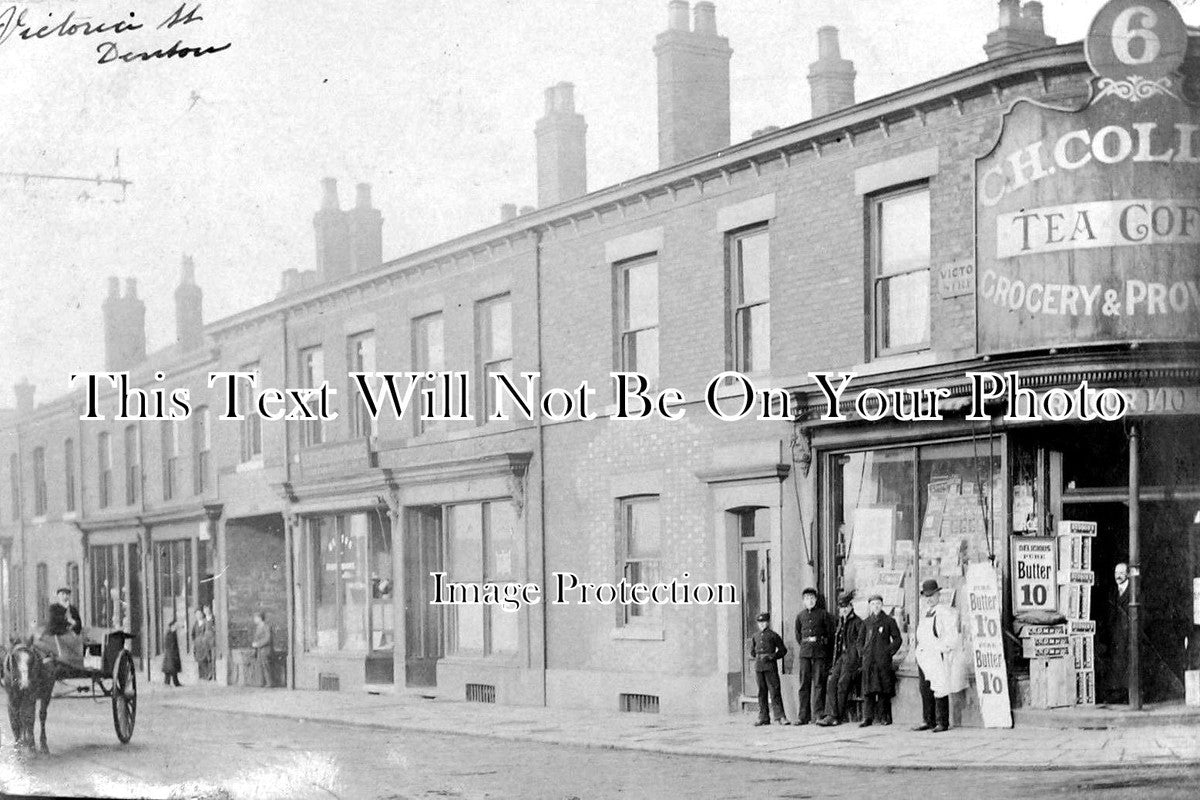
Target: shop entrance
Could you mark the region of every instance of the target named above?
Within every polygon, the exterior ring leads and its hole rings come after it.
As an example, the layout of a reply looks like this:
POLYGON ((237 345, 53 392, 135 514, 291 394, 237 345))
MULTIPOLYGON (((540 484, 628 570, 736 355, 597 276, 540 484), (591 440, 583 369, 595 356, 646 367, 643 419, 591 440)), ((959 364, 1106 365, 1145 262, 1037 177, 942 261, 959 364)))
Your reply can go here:
POLYGON ((431 605, 432 593, 432 581, 430 573, 443 571, 442 509, 438 506, 410 509, 407 527, 410 537, 405 553, 404 582, 406 629, 406 654, 405 673, 407 686, 437 686, 436 662, 444 656, 442 606, 431 605))
MULTIPOLYGON (((1183 699, 1188 644, 1192 631, 1192 577, 1197 574, 1197 549, 1186 503, 1160 500, 1140 503, 1141 579, 1139 584, 1141 684, 1143 699, 1149 702, 1168 702, 1183 699)), ((1093 545, 1093 567, 1096 581, 1092 593, 1092 619, 1096 621, 1097 702, 1127 703, 1127 657, 1128 627, 1126 607, 1119 600, 1113 569, 1128 559, 1129 510, 1126 502, 1073 502, 1064 498, 1063 519, 1097 522, 1098 532, 1093 545)))

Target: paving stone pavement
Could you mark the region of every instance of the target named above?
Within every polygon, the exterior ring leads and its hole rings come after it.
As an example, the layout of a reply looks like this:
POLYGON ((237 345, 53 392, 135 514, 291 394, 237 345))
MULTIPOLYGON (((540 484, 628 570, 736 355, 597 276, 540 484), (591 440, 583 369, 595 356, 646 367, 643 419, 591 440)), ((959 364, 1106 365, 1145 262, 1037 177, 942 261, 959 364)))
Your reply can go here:
POLYGON ((1025 726, 1007 730, 958 727, 946 733, 912 732, 906 725, 859 727, 855 724, 824 728, 812 725, 754 727, 749 716, 711 719, 552 708, 532 708, 425 699, 420 696, 196 686, 173 689, 151 684, 143 702, 179 708, 305 720, 362 727, 457 734, 601 748, 764 761, 890 769, 941 769, 1005 767, 1035 769, 1074 769, 1094 767, 1200 765, 1200 725, 1171 722, 1161 725, 1090 730, 1070 730, 1025 726))

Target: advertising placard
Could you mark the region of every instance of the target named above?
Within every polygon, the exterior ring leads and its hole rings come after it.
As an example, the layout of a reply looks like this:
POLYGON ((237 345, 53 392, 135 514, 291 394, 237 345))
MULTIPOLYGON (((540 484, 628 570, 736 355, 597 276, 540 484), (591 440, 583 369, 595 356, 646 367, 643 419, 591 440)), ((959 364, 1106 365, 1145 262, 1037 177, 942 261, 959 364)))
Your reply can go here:
POLYGON ((995 569, 987 562, 975 562, 968 565, 964 587, 966 591, 969 613, 976 690, 984 726, 991 728, 1012 728, 1012 718, 1000 618, 1001 602, 999 585, 995 569))
POLYGON ((1056 545, 1053 537, 1035 538, 1014 538, 1011 543, 1012 560, 1011 579, 1013 611, 1017 614, 1027 611, 1040 610, 1055 610, 1057 606, 1056 591, 1056 545))
POLYGON ((1097 75, 1090 100, 1083 108, 1053 108, 1037 102, 1018 100, 1007 114, 996 146, 976 164, 977 257, 976 280, 979 351, 993 353, 1077 343, 1200 341, 1200 167, 1200 108, 1184 101, 1183 88, 1175 73, 1186 49, 1187 31, 1176 9, 1165 0, 1112 3, 1095 20, 1086 42, 1089 61, 1097 75))

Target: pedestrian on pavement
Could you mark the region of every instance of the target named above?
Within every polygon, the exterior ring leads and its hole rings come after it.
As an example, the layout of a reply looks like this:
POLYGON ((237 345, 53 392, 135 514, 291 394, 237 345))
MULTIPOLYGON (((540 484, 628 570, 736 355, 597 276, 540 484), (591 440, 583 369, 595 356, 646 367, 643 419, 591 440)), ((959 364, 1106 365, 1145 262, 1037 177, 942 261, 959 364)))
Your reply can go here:
POLYGON ((895 689, 895 674, 893 658, 902 646, 902 638, 898 625, 893 617, 883 611, 883 597, 876 593, 868 598, 868 615, 862 626, 860 646, 862 662, 861 671, 861 689, 865 700, 860 728, 877 723, 889 726, 892 722, 891 700, 895 689))
POLYGON ((755 726, 769 725, 772 716, 779 724, 788 725, 783 706, 778 662, 788 653, 782 637, 769 627, 769 613, 763 612, 756 616, 758 632, 752 637, 750 655, 754 658, 758 692, 759 714, 755 726), (768 716, 768 698, 772 714, 768 716))
POLYGON ((818 608, 818 596, 816 590, 810 587, 803 590, 802 597, 803 608, 795 619, 795 634, 798 648, 797 669, 799 684, 799 704, 797 725, 806 725, 814 718, 820 718, 824 712, 829 650, 834 628, 830 614, 823 608, 818 608))
POLYGON ((182 685, 179 681, 178 675, 181 670, 181 657, 179 647, 177 629, 177 621, 173 619, 168 622, 163 643, 163 655, 161 668, 164 675, 164 683, 169 686, 179 687, 182 685))
POLYGON ((919 671, 919 688, 922 700, 923 722, 914 731, 931 730, 935 733, 948 731, 949 727, 949 695, 966 687, 958 685, 956 661, 961 640, 958 615, 953 609, 940 603, 941 588, 935 579, 928 579, 921 584, 921 612, 916 633, 915 653, 919 671))
POLYGON ((1107 593, 1103 620, 1106 624, 1104 634, 1103 683, 1103 703, 1128 703, 1129 639, 1130 635, 1129 612, 1129 590, 1128 565, 1122 561, 1114 567, 1114 584, 1107 593))
POLYGON ((215 674, 216 670, 215 662, 220 655, 217 645, 217 627, 211 606, 204 606, 204 611, 206 623, 206 631, 212 656, 213 664, 212 672, 210 680, 215 680, 216 676, 215 674))
POLYGON ((838 594, 838 620, 834 638, 831 666, 826 687, 826 704, 823 718, 815 720, 816 724, 824 726, 839 725, 844 721, 850 689, 859 672, 861 664, 860 651, 863 620, 855 614, 852 603, 854 596, 853 589, 838 594))
POLYGON ((195 608, 194 613, 194 620, 190 632, 193 648, 193 653, 196 660, 199 680, 211 680, 213 672, 213 657, 210 638, 208 634, 208 624, 204 614, 200 608, 195 608))
POLYGON ((253 649, 253 659, 251 663, 250 674, 246 684, 256 686, 273 688, 273 679, 271 666, 272 648, 272 631, 266 620, 265 612, 260 611, 255 613, 255 629, 251 645, 253 649))

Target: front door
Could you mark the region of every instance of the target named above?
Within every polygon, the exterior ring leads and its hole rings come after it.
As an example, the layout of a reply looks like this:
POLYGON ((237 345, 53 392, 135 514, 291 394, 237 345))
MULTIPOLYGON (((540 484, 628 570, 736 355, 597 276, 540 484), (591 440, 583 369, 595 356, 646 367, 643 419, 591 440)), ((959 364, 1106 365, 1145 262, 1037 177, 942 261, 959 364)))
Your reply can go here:
MULTIPOLYGON (((750 658, 750 639, 757 630, 756 617, 761 612, 771 612, 770 599, 771 552, 768 543, 745 543, 741 545, 742 617, 743 664, 743 694, 754 697, 758 692, 756 680, 754 660, 750 658)), ((773 616, 772 627, 778 630, 779 623, 773 616)))
POLYGON ((406 686, 436 686, 436 667, 438 659, 443 658, 442 607, 431 605, 433 580, 430 573, 443 571, 442 516, 440 507, 415 508, 409 512, 407 529, 410 536, 410 546, 406 548, 404 580, 406 626, 406 686))

